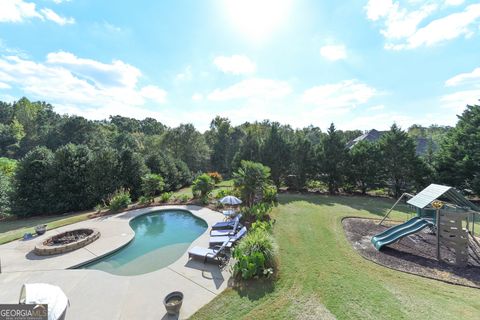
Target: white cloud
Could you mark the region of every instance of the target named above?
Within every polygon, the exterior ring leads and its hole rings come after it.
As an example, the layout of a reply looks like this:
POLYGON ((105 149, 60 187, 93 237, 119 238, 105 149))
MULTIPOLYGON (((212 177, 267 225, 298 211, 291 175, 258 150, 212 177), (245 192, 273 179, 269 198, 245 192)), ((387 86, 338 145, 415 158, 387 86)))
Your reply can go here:
POLYGON ((60 25, 71 24, 75 23, 75 22, 74 18, 68 18, 60 16, 52 10, 48 8, 44 8, 40 10, 40 11, 46 19, 50 20, 60 25))
POLYGON ((43 19, 43 16, 36 11, 36 4, 29 2, 25 2, 22 0, 4 0, 0 2, 0 22, 20 22, 24 20, 24 19, 35 18, 43 19))
POLYGON ((419 47, 423 45, 429 46, 449 40, 451 40, 463 35, 468 38, 474 34, 474 30, 473 25, 478 24, 480 17, 480 4, 469 5, 463 12, 454 13, 442 18, 433 21, 424 27, 419 29, 411 36, 407 39, 406 43, 391 47, 395 49, 401 49, 406 48, 410 49, 419 47))
POLYGON ((183 71, 175 76, 175 81, 178 82, 187 81, 191 81, 193 77, 191 66, 187 66, 183 71))
POLYGON ((138 79, 141 75, 141 71, 134 67, 119 60, 115 60, 110 64, 103 63, 95 60, 76 57, 74 54, 66 52, 60 51, 59 52, 49 53, 47 56, 47 63, 53 65, 65 67, 72 72, 78 77, 94 81, 97 86, 104 88, 121 86, 132 87, 136 85, 138 79))
POLYGON ((159 88, 159 87, 151 85, 147 85, 140 90, 140 94, 145 98, 153 101, 159 103, 165 103, 166 101, 167 92, 164 90, 159 88))
POLYGON ((366 9, 368 19, 375 21, 379 20, 379 19, 388 15, 393 6, 393 4, 391 0, 369 0, 366 6, 365 7, 365 11, 366 9))
POLYGON ((66 18, 59 15, 55 12, 48 8, 44 8, 39 11, 37 11, 35 3, 31 2, 27 2, 23 0, 2 0, 0 3, 0 22, 13 22, 17 23, 22 22, 28 19, 37 18, 41 20, 49 20, 54 22, 60 25, 71 24, 75 22, 73 18, 66 18))
POLYGON ((464 3, 464 0, 445 0, 445 5, 450 6, 456 6, 460 5, 464 3))
POLYGON ((340 109, 348 110, 360 104, 363 104, 367 102, 378 93, 376 89, 368 85, 357 80, 346 80, 338 83, 321 85, 308 89, 303 93, 302 100, 305 104, 315 105, 325 110, 340 109))
POLYGON ((442 107, 446 109, 450 109, 460 113, 464 110, 466 105, 480 104, 479 98, 480 100, 480 87, 476 87, 478 88, 473 88, 462 90, 442 96, 440 99, 442 107))
POLYGON ((347 55, 345 46, 343 45, 326 45, 320 48, 320 55, 329 60, 334 61, 345 59, 346 59, 347 55))
POLYGON ((380 32, 387 40, 384 48, 393 50, 412 49, 424 46, 430 46, 462 36, 469 37, 475 33, 475 26, 479 25, 480 13, 480 4, 473 4, 465 7, 462 11, 440 15, 440 11, 448 7, 461 5, 464 1, 456 0, 449 0, 445 1, 443 6, 437 3, 431 2, 410 2, 402 7, 399 2, 395 2, 391 0, 370 0, 365 7, 366 13, 369 20, 380 22, 383 26, 380 32))
POLYGON ((202 101, 203 99, 203 95, 199 93, 196 93, 192 95, 192 100, 195 101, 202 101))
POLYGON ((216 89, 208 95, 208 100, 218 101, 222 101, 238 99, 247 99, 251 98, 258 99, 271 99, 282 98, 290 94, 292 90, 290 86, 287 82, 268 79, 253 78, 244 80, 224 89, 216 89))
POLYGON ((119 114, 138 117, 152 113, 143 107, 150 101, 157 103, 165 102, 167 93, 163 90, 150 84, 141 88, 138 84, 141 74, 137 68, 117 60, 109 64, 89 59, 79 58, 68 52, 58 52, 47 55, 46 63, 40 63, 15 56, 0 57, 0 78, 2 82, 19 90, 33 99, 46 100, 57 106, 59 112, 72 112, 93 119, 101 119, 113 114, 119 114))
POLYGON ((445 87, 453 87, 457 90, 455 91, 444 95, 440 97, 441 105, 444 108, 454 110, 458 113, 462 112, 466 105, 479 104, 480 94, 480 66, 471 72, 459 74, 449 79, 445 83, 445 87))
POLYGON ((256 67, 254 62, 253 62, 247 57, 243 55, 233 55, 229 57, 223 56, 216 57, 213 62, 216 67, 220 70, 225 73, 230 73, 236 75, 247 74, 251 74, 256 71, 256 67))
POLYGON ((445 86, 449 87, 462 85, 469 84, 474 84, 476 83, 480 85, 480 67, 478 67, 471 72, 469 73, 462 73, 455 76, 449 79, 445 82, 445 86))
POLYGON ((374 106, 367 108, 368 111, 377 111, 385 109, 385 106, 383 105, 378 105, 374 106))

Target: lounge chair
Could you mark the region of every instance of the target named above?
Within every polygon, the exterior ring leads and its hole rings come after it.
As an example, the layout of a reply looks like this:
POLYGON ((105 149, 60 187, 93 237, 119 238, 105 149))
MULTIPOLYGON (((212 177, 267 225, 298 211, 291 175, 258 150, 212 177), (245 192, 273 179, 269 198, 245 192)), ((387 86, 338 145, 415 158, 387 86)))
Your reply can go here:
POLYGON ((234 235, 239 231, 237 230, 243 228, 239 222, 239 219, 235 219, 235 221, 233 227, 234 228, 218 229, 212 229, 210 232, 210 236, 232 236, 234 235))
POLYGON ((226 248, 230 248, 231 247, 246 234, 248 228, 244 227, 238 231, 235 235, 231 236, 211 236, 209 242, 209 246, 212 247, 227 242, 226 247, 226 248))
POLYGON ((212 226, 212 230, 220 230, 233 229, 234 226, 236 222, 240 220, 242 216, 243 215, 239 214, 232 220, 228 221, 218 222, 214 225, 212 226))
POLYGON ((205 248, 196 246, 192 248, 188 251, 189 259, 192 258, 203 259, 205 264, 205 262, 225 263, 227 259, 227 256, 225 250, 228 244, 228 241, 225 241, 221 246, 217 246, 214 248, 205 248))

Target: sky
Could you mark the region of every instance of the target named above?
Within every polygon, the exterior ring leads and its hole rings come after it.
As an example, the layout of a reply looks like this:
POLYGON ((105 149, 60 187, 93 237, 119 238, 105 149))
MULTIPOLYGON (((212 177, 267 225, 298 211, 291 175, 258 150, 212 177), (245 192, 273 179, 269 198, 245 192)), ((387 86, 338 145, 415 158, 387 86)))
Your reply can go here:
POLYGON ((90 119, 105 119, 116 114, 141 119, 152 116, 170 127, 192 122, 200 131, 207 130, 212 119, 217 115, 229 118, 234 125, 249 121, 269 119, 297 128, 313 125, 325 129, 332 121, 340 129, 387 129, 394 121, 404 129, 413 124, 455 125, 457 118, 467 104, 477 103, 480 98, 480 1, 454 0, 424 1, 359 0, 353 1, 318 0, 194 0, 134 1, 63 0, 0 0, 0 100, 10 102, 26 97, 51 103, 58 113, 80 115, 90 119))

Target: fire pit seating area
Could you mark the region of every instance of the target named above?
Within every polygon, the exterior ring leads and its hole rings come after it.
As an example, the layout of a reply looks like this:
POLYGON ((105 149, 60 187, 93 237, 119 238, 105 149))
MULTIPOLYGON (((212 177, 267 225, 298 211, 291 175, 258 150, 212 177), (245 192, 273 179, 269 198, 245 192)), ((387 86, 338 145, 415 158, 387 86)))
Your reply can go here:
POLYGON ((77 229, 75 230, 67 231, 51 237, 35 246, 34 253, 41 256, 51 255, 65 253, 78 249, 87 245, 98 239, 100 236, 100 231, 93 229, 77 229))

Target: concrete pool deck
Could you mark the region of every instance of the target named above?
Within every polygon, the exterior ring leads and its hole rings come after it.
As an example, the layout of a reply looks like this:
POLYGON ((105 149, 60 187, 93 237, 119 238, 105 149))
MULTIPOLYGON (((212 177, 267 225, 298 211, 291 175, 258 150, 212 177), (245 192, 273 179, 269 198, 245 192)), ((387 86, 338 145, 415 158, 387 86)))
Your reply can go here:
POLYGON ((60 286, 70 300, 70 306, 67 311, 67 319, 169 319, 163 305, 163 298, 172 291, 183 291, 184 300, 179 317, 183 319, 187 318, 218 295, 227 287, 230 277, 229 267, 221 269, 216 265, 194 260, 189 260, 187 251, 171 265, 150 273, 134 276, 117 276, 102 271, 81 269, 65 270, 109 253, 125 245, 135 236, 128 223, 132 218, 153 211, 169 209, 185 209, 207 222, 209 228, 190 245, 208 247, 209 230, 211 225, 223 219, 223 214, 209 209, 197 206, 158 206, 129 211, 113 215, 93 219, 50 230, 46 234, 27 241, 17 240, 0 246, 1 273, 0 278, 0 303, 18 303, 21 286, 25 283, 47 283, 60 286), (95 228, 101 232, 101 237, 87 246, 68 253, 52 256, 37 256, 32 253, 35 244, 55 234, 79 228, 95 228))

